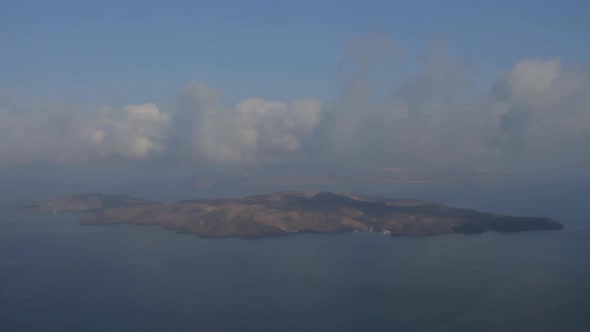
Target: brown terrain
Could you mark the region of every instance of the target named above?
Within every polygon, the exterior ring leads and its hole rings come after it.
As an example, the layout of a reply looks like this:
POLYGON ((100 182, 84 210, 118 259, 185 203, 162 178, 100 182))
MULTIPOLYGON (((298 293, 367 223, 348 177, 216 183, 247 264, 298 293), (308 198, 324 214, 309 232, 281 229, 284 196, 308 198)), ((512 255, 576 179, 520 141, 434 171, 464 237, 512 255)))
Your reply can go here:
POLYGON ((325 192, 296 192, 291 191, 232 199, 191 200, 168 204, 158 204, 130 198, 126 196, 94 194, 70 196, 72 201, 63 198, 27 208, 28 211, 89 211, 95 214, 81 219, 83 224, 114 224, 123 223, 149 225, 154 224, 181 232, 194 234, 200 237, 254 237, 288 235, 296 233, 328 233, 358 231, 373 231, 402 236, 417 236, 440 235, 450 233, 480 233, 491 230, 501 232, 516 232, 532 230, 556 230, 564 228, 562 224, 549 218, 531 217, 516 217, 448 207, 440 204, 410 199, 378 199, 343 193, 325 192))

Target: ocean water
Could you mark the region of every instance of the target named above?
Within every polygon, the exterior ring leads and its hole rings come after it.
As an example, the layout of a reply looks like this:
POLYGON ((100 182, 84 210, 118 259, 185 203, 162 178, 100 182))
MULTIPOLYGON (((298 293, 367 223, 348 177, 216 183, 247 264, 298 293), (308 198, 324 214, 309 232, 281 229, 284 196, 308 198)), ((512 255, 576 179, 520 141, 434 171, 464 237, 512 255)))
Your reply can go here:
POLYGON ((430 198, 460 206, 509 213, 552 216, 565 223, 566 230, 512 234, 452 235, 422 238, 389 237, 374 233, 312 234, 260 239, 201 239, 160 229, 156 226, 82 226, 75 220, 78 216, 65 214, 45 215, 25 214, 7 206, 0 210, 0 331, 590 331, 590 222, 590 197, 559 192, 531 195, 518 191, 473 193, 465 191, 430 192, 430 198))

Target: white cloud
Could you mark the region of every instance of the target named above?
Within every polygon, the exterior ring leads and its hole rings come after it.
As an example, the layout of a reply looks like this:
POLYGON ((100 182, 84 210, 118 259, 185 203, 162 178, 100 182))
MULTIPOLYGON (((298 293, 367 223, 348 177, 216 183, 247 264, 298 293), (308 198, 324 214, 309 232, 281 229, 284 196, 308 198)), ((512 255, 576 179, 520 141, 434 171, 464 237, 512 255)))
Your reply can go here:
POLYGON ((534 101, 546 99, 546 93, 551 92, 560 71, 561 61, 557 59, 545 61, 534 59, 530 59, 519 62, 515 65, 509 73, 500 79, 500 83, 509 94, 508 98, 517 102, 528 103, 534 101))
POLYGON ((161 112, 155 104, 148 103, 141 105, 129 105, 120 110, 104 107, 97 112, 97 117, 82 118, 83 126, 86 131, 86 137, 92 143, 92 147, 102 156, 115 155, 132 158, 146 158, 165 149, 165 141, 168 129, 169 115, 161 112))
POLYGON ((0 163, 5 164, 40 162, 79 162, 101 157, 145 158, 164 149, 165 139, 169 119, 167 114, 162 114, 154 103, 139 105, 129 105, 120 110, 107 107, 91 110, 78 111, 70 109, 57 109, 39 108, 29 105, 25 107, 0 107, 0 163))
POLYGON ((0 164, 13 164, 43 162, 63 163, 88 161, 93 159, 121 157, 132 159, 143 159, 161 156, 170 157, 188 152, 197 160, 215 163, 259 162, 278 159, 300 152, 309 140, 320 119, 323 104, 315 99, 302 100, 286 103, 254 98, 244 100, 231 109, 222 106, 221 93, 200 82, 193 82, 184 89, 177 108, 169 112, 163 112, 153 103, 126 106, 120 109, 105 106, 92 109, 78 110, 71 108, 59 108, 14 102, 0 106, 0 164))
POLYGON ((195 151, 201 157, 209 161, 218 162, 254 162, 262 160, 270 160, 282 157, 290 153, 295 153, 301 150, 304 143, 309 140, 312 132, 319 122, 323 104, 318 100, 313 99, 296 101, 290 104, 256 98, 247 99, 239 103, 233 108, 226 108, 221 104, 220 93, 209 88, 201 82, 193 82, 184 91, 180 108, 181 112, 177 117, 183 121, 176 121, 177 125, 181 130, 181 135, 190 137, 195 151))
POLYGON ((580 68, 564 67, 559 59, 548 60, 528 59, 518 63, 507 73, 500 76, 495 84, 497 101, 503 111, 501 118, 506 148, 512 150, 520 160, 533 162, 538 161, 548 162, 559 165, 560 160, 567 162, 573 157, 582 162, 588 161, 585 150, 590 141, 590 74, 585 70, 580 68))
POLYGON ((590 157, 586 151, 590 141, 590 76, 585 69, 567 67, 558 59, 545 60, 525 59, 498 76, 490 93, 478 91, 471 82, 471 67, 450 54, 443 44, 438 43, 427 49, 421 59, 419 72, 398 85, 390 85, 389 96, 384 99, 375 88, 375 76, 363 70, 369 66, 373 72, 379 72, 380 61, 366 64, 366 59, 376 56, 355 56, 365 62, 350 64, 354 71, 361 71, 343 82, 342 96, 325 115, 320 134, 323 153, 329 153, 332 160, 344 160, 372 166, 398 166, 426 168, 478 168, 532 171, 543 169, 555 170, 588 164, 590 157))
POLYGON ((586 69, 567 66, 559 59, 524 59, 500 74, 489 91, 482 92, 471 84, 471 67, 455 57, 440 43, 432 45, 418 61, 420 67, 416 74, 406 79, 390 77, 392 60, 400 51, 390 39, 380 37, 352 43, 342 64, 342 95, 326 111, 322 102, 315 99, 300 100, 289 103, 249 97, 232 107, 224 106, 221 92, 197 81, 188 84, 181 93, 178 104, 164 112, 155 104, 129 105, 119 109, 110 107, 80 110, 44 105, 32 105, 0 95, 0 164, 51 162, 60 163, 119 157, 132 159, 171 158, 188 155, 190 160, 218 164, 259 163, 290 160, 331 162, 337 165, 353 163, 371 167, 412 167, 526 170, 572 168, 588 169, 590 154, 586 153, 590 140, 590 75, 586 69))

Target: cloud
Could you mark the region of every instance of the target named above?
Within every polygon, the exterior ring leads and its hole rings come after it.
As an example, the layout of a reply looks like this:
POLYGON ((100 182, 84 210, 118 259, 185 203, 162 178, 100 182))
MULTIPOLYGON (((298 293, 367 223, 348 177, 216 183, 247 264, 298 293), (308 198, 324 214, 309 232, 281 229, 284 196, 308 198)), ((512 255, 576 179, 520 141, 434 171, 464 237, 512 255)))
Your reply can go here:
POLYGON ((259 98, 250 98, 240 102, 232 108, 225 108, 221 103, 221 92, 208 88, 203 82, 193 82, 187 86, 181 96, 180 111, 176 114, 177 142, 188 138, 194 152, 200 157, 208 161, 225 163, 246 162, 254 162, 274 160, 299 152, 308 141, 312 132, 319 122, 322 109, 322 102, 314 99, 300 100, 289 103, 270 101, 259 98))
POLYGON ((443 42, 433 42, 416 60, 417 69, 411 75, 396 73, 402 52, 395 42, 384 36, 373 36, 367 39, 356 39, 347 47, 340 68, 340 97, 328 104, 316 99, 307 99, 288 102, 267 100, 262 98, 247 98, 232 106, 224 105, 222 92, 197 81, 191 82, 180 93, 177 104, 165 110, 152 103, 114 108, 107 106, 83 109, 26 103, 4 94, 0 95, 0 164, 11 164, 44 162, 67 163, 109 158, 179 160, 216 165, 264 164, 277 162, 306 164, 356 165, 370 168, 385 167, 521 171, 575 169, 587 175, 590 156, 586 151, 590 141, 590 75, 585 68, 567 65, 560 59, 523 59, 499 74, 488 89, 476 88, 473 82, 473 66, 452 54, 443 42))
POLYGON ((416 74, 389 86, 389 92, 383 97, 382 91, 388 89, 376 83, 377 79, 373 73, 380 72, 381 60, 375 61, 369 66, 362 61, 376 56, 354 56, 361 62, 349 66, 361 72, 343 81, 342 96, 325 115, 319 136, 324 151, 333 159, 374 167, 400 166, 414 168, 476 169, 480 168, 514 171, 557 170, 588 163, 590 159, 585 152, 590 141, 590 76, 585 69, 564 66, 560 59, 524 59, 497 77, 489 91, 478 90, 472 82, 472 66, 451 54, 444 43, 436 42, 429 46, 418 60, 420 67, 416 74), (364 71, 368 67, 372 68, 370 72, 364 71))
MULTIPOLYGON (((344 82, 340 99, 326 116, 327 122, 322 125, 325 150, 334 152, 333 158, 382 167, 408 165, 420 167, 465 164, 474 158, 482 158, 494 151, 493 140, 498 130, 495 126, 485 97, 474 89, 470 80, 470 67, 451 55, 444 44, 438 43, 430 47, 421 58, 419 72, 397 85, 392 84, 385 88, 378 86, 379 89, 387 91, 384 95, 376 91, 373 76, 364 74, 358 75, 351 82, 344 82)), ((373 67, 378 68, 381 63, 374 63, 373 67)), ((395 77, 391 77, 390 82, 396 81, 395 77)))
POLYGON ((580 163, 586 163, 589 159, 585 150, 590 141, 590 74, 583 68, 565 67, 560 59, 545 60, 527 59, 516 64, 510 71, 499 76, 494 86, 496 100, 502 112, 501 119, 505 149, 522 162, 541 162, 564 166, 575 159, 580 163))
POLYGON ((63 163, 78 162, 107 157, 119 157, 143 159, 164 149, 165 139, 169 119, 167 114, 161 113, 155 104, 130 105, 120 109, 105 107, 88 110, 80 110, 33 105, 17 102, 0 106, 0 164, 20 164, 44 162, 63 163))
POLYGON ((192 82, 182 91, 178 105, 167 112, 163 112, 153 103, 126 106, 118 109, 107 106, 89 109, 62 108, 48 105, 35 105, 3 97, 4 103, 0 105, 0 158, 2 164, 17 164, 43 162, 60 163, 81 162, 104 158, 143 159, 165 157, 176 157, 181 154, 190 154, 194 160, 211 163, 256 163, 288 158, 301 151, 310 140, 312 132, 319 122, 322 110, 322 103, 316 99, 299 100, 289 103, 270 101, 259 98, 247 98, 231 108, 223 106, 220 91, 207 87, 203 82, 192 82))
POLYGON ((83 128, 81 134, 83 141, 88 142, 91 148, 100 156, 118 156, 141 159, 147 158, 164 150, 168 133, 169 115, 161 112, 155 104, 149 103, 141 105, 129 105, 120 110, 104 107, 98 110, 95 116, 83 117, 78 120, 83 128))

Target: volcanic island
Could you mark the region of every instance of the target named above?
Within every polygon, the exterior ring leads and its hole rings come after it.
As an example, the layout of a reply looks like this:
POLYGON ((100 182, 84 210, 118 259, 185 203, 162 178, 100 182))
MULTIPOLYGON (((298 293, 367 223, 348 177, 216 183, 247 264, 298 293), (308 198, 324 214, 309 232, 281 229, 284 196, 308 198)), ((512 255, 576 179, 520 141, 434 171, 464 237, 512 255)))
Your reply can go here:
POLYGON ((340 192, 309 192, 286 191, 269 194, 236 198, 185 200, 174 203, 158 203, 116 194, 78 194, 58 196, 43 203, 23 207, 23 211, 52 213, 73 212, 83 212, 88 213, 80 219, 81 223, 96 225, 119 224, 158 225, 164 228, 192 234, 205 238, 228 237, 261 237, 290 235, 300 233, 334 233, 360 231, 372 231, 394 236, 431 236, 452 233, 478 234, 489 231, 506 233, 539 230, 559 230, 565 228, 561 223, 550 218, 512 216, 451 207, 432 202, 410 199, 375 198, 340 192))

